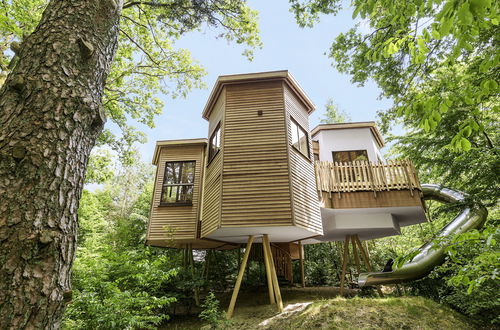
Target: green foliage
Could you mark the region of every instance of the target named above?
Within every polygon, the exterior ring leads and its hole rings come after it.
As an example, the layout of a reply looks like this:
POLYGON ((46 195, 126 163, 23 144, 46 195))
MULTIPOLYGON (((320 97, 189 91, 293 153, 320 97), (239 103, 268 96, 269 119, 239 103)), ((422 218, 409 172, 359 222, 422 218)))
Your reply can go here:
MULTIPOLYGON (((341 254, 340 245, 330 242, 331 243, 313 244, 304 246, 304 253, 305 261, 304 263, 306 284, 310 286, 325 285, 335 286, 339 284, 341 265, 341 254)), ((298 267, 296 273, 300 273, 298 267)))
POLYGON ((120 174, 108 180, 102 190, 90 191, 84 190, 80 203, 79 214, 80 237, 73 269, 73 300, 67 309, 64 318, 64 329, 113 329, 136 328, 154 328, 169 317, 165 308, 177 300, 167 289, 178 274, 178 263, 167 251, 144 247, 143 242, 152 190, 151 170, 138 163, 134 165, 123 169, 120 174))
MULTIPOLYGON (((352 4, 353 18, 361 19, 362 23, 337 36, 331 47, 329 55, 340 72, 350 74, 354 83, 363 84, 372 78, 382 90, 382 96, 393 99, 395 106, 387 112, 395 117, 400 118, 411 127, 419 127, 426 132, 435 131, 437 136, 441 130, 441 121, 455 111, 462 111, 463 115, 456 119, 453 135, 443 138, 446 146, 452 151, 467 152, 473 147, 473 138, 484 131, 483 126, 475 118, 485 111, 494 111, 498 106, 498 91, 500 54, 499 49, 499 2, 487 0, 419 0, 403 1, 381 0, 354 0, 352 4)), ((335 14, 343 7, 340 0, 290 0, 292 9, 300 26, 312 26, 321 14, 335 14)))
POLYGON ((323 117, 320 121, 321 123, 326 124, 343 123, 350 122, 351 120, 350 116, 344 111, 338 108, 340 107, 334 103, 333 99, 329 99, 326 104, 325 107, 325 113, 323 117))
MULTIPOLYGON (((108 118, 121 129, 123 138, 140 142, 145 139, 142 134, 135 132, 135 128, 128 123, 132 120, 154 128, 154 117, 161 113, 164 105, 158 96, 165 95, 185 97, 193 88, 205 87, 201 79, 206 73, 200 64, 193 60, 188 50, 176 47, 176 42, 187 33, 198 30, 205 26, 220 29, 219 36, 229 41, 247 46, 243 53, 250 61, 253 55, 252 50, 262 45, 258 33, 257 12, 249 8, 243 0, 230 1, 226 0, 194 1, 184 0, 178 1, 163 0, 159 1, 131 1, 124 4, 120 23, 119 46, 107 80, 103 100, 104 109, 108 118)), ((13 0, 0 2, 0 85, 15 64, 14 53, 8 50, 11 46, 21 43, 24 37, 33 31, 40 19, 48 0, 13 0)), ((122 137, 116 137, 107 127, 99 140, 100 145, 107 144, 117 148, 123 142, 122 137)))
POLYGON ((203 311, 198 315, 201 319, 209 323, 210 327, 213 329, 217 329, 221 323, 225 320, 224 313, 220 310, 219 303, 215 296, 213 292, 210 292, 205 299, 202 305, 203 311))

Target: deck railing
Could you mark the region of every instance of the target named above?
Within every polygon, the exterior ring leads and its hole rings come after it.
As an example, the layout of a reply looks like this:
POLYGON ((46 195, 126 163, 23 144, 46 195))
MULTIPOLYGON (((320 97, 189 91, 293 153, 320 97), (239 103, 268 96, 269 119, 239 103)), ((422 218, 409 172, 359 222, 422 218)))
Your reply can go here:
POLYGON ((386 163, 376 163, 365 161, 343 162, 338 162, 316 161, 315 166, 316 181, 318 191, 331 192, 382 191, 397 190, 401 190, 405 189, 410 190, 412 194, 414 189, 421 189, 417 174, 414 166, 410 160, 393 160, 386 163))

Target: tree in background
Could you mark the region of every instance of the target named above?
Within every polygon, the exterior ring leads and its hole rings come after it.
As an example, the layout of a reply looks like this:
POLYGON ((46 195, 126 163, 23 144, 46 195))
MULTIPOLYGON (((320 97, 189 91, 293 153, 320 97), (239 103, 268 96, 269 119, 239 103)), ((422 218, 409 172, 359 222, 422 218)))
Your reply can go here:
POLYGON ((320 122, 324 124, 344 123, 349 122, 352 120, 350 116, 344 111, 340 109, 338 105, 334 102, 334 100, 330 98, 325 106, 325 113, 320 122))
POLYGON ((96 141, 109 141, 110 133, 101 134, 107 115, 120 126, 125 127, 127 115, 152 126, 152 119, 161 106, 153 93, 167 91, 182 95, 198 84, 202 71, 198 65, 192 63, 186 51, 172 51, 172 41, 187 32, 205 25, 222 28, 221 36, 252 47, 259 44, 254 13, 241 1, 213 0, 209 1, 169 0, 160 1, 82 0, 58 1, 14 1, 0 3, 0 47, 3 51, 9 44, 15 56, 3 55, 0 60, 4 82, 0 90, 0 250, 0 328, 57 328, 65 306, 72 296, 70 273, 76 248, 77 214, 88 158, 96 141), (176 83, 174 89, 159 87, 165 76, 176 83))
MULTIPOLYGON (((418 0, 402 1, 380 0, 353 0, 353 17, 363 20, 347 32, 339 34, 331 46, 329 54, 339 72, 351 74, 352 82, 362 85, 369 79, 373 79, 381 89, 383 97, 391 98, 395 105, 386 112, 424 130, 439 132, 441 120, 449 115, 449 109, 467 109, 465 115, 459 118, 454 127, 456 133, 446 142, 448 150, 467 151, 471 148, 471 140, 484 134, 483 124, 477 118, 483 111, 498 110, 498 90, 500 54, 499 49, 500 21, 498 1, 484 0, 418 0)), ((337 14, 342 7, 342 0, 289 0, 300 27, 313 26, 322 14, 337 14)))
MULTIPOLYGON (((447 245, 448 260, 432 275, 439 280, 427 284, 427 288, 418 291, 450 304, 469 315, 480 316, 482 311, 499 309, 494 290, 500 268, 499 259, 498 199, 500 190, 500 162, 498 147, 500 141, 499 112, 500 51, 499 2, 488 0, 417 0, 401 1, 379 0, 355 0, 351 2, 354 19, 360 19, 360 23, 335 38, 328 53, 338 71, 351 75, 352 82, 362 85, 372 78, 382 90, 381 96, 392 99, 394 106, 379 113, 382 123, 382 130, 387 133, 392 124, 403 124, 408 133, 397 138, 392 151, 393 155, 411 158, 419 169, 421 181, 441 183, 469 193, 471 199, 482 202, 489 207, 490 215, 484 229, 457 236, 447 245), (467 296, 467 291, 475 294, 467 296)), ((322 14, 338 14, 344 3, 338 0, 289 0, 299 26, 312 27, 322 14)), ((381 243, 379 251, 387 257, 387 251, 394 250, 394 239, 401 246, 408 246, 397 238, 389 238, 381 243)), ((408 237, 419 237, 419 229, 427 236, 439 229, 422 226, 408 228, 408 237)), ((490 321, 496 317, 494 313, 484 312, 490 321)))

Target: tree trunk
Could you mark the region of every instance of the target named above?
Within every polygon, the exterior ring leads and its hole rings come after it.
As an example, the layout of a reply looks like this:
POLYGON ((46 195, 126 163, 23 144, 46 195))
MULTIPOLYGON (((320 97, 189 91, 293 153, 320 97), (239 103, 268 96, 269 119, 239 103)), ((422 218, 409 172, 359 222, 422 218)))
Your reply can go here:
POLYGON ((51 0, 39 25, 33 33, 23 41, 17 54, 18 62, 0 90, 0 329, 51 329, 59 327, 64 307, 71 299, 70 271, 74 257, 77 231, 77 213, 88 157, 105 121, 101 103, 104 85, 117 46, 118 28, 122 0, 51 0))

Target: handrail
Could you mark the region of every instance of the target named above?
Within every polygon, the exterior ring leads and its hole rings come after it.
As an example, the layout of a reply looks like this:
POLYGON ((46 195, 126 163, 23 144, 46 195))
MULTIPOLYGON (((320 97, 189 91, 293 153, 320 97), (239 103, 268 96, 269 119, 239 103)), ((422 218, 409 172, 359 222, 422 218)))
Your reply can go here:
POLYGON ((317 161, 315 164, 315 171, 317 190, 330 193, 335 192, 372 191, 376 194, 378 191, 401 190, 409 189, 412 195, 415 189, 421 190, 421 188, 415 168, 410 160, 391 160, 384 164, 365 161, 339 162, 317 161))

